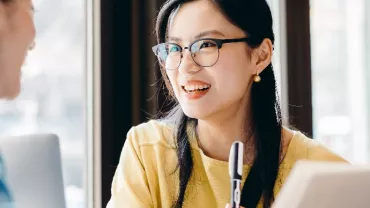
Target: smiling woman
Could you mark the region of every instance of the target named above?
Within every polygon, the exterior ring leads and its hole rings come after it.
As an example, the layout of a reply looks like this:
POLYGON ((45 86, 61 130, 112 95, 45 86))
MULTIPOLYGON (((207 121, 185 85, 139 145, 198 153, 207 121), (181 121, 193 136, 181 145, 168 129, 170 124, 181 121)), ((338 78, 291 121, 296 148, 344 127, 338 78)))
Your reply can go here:
POLYGON ((299 159, 345 161, 341 157, 333 153, 322 145, 308 138, 298 131, 293 131, 283 126, 274 72, 272 65, 273 48, 275 40, 271 11, 265 0, 169 0, 162 6, 158 15, 156 28, 158 44, 152 48, 161 66, 161 73, 171 97, 177 104, 167 117, 157 120, 153 120, 132 128, 128 134, 112 186, 112 195, 108 208, 131 207, 223 207, 230 201, 230 178, 228 174, 228 159, 232 142, 241 141, 246 147, 242 180, 243 188, 250 189, 248 193, 256 193, 256 201, 250 201, 251 195, 242 196, 241 205, 245 207, 270 207, 294 164, 299 159), (249 172, 255 173, 256 177, 253 182, 248 176, 249 172))
POLYGON ((34 48, 35 28, 33 21, 33 6, 31 0, 20 1, 10 0, 1 0, 0 3, 0 98, 7 98, 9 99, 14 98, 19 94, 20 88, 20 70, 26 56, 28 50, 34 48))

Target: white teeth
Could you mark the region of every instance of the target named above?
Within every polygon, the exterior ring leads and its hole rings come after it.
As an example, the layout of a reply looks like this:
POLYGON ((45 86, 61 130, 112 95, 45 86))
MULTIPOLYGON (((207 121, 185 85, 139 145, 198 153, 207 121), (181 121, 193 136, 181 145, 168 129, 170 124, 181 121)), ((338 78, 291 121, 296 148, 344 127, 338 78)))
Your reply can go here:
POLYGON ((184 89, 187 91, 199 90, 206 89, 210 87, 210 85, 186 85, 188 86, 184 86, 184 89))

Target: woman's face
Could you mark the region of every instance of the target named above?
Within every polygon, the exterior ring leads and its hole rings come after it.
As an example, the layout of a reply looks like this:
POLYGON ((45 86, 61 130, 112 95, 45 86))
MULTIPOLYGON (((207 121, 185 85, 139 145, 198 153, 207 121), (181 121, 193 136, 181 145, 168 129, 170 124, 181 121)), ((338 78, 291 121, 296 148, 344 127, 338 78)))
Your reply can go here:
POLYGON ((33 8, 31 0, 10 0, 8 3, 0 2, 0 98, 5 98, 10 99, 15 97, 19 94, 20 88, 21 67, 27 54, 27 51, 32 47, 35 36, 35 28, 33 20, 33 8))
MULTIPOLYGON (((224 111, 237 110, 239 108, 245 108, 250 89, 251 80, 251 76, 256 73, 256 69, 250 58, 246 42, 239 42, 237 43, 225 43, 219 51, 219 57, 217 63, 210 67, 201 67, 194 62, 188 50, 183 50, 183 57, 180 66, 174 70, 166 70, 168 77, 173 88, 174 93, 182 108, 185 114, 190 117, 200 119, 208 119, 224 111), (206 90, 196 90, 197 87, 206 87, 206 90)), ((168 27, 168 38, 167 42, 178 44, 183 48, 200 38, 209 38, 226 39, 243 38, 247 36, 241 29, 230 23, 214 4, 208 0, 199 0, 182 5, 174 16, 168 27)), ((204 45, 204 47, 209 47, 209 45, 204 45)), ((209 50, 214 52, 216 50, 209 50)), ((195 59, 200 57, 194 57, 195 59)))

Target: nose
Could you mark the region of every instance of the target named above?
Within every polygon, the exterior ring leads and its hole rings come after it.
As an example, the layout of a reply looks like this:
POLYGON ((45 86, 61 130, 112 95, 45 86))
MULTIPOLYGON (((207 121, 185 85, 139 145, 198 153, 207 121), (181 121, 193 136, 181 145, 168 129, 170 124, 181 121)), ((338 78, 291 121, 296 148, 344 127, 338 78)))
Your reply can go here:
POLYGON ((191 74, 196 73, 201 70, 201 67, 197 65, 194 61, 192 57, 192 55, 189 50, 183 50, 181 63, 180 64, 179 69, 178 69, 180 73, 187 74, 191 74))

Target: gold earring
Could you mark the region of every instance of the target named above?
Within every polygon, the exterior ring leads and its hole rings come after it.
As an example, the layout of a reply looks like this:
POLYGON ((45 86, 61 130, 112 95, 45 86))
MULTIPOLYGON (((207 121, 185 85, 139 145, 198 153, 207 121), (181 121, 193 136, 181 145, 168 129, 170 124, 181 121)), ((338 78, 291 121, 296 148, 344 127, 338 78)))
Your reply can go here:
POLYGON ((259 76, 258 69, 255 75, 253 75, 253 78, 254 82, 259 83, 261 81, 261 77, 259 76))

